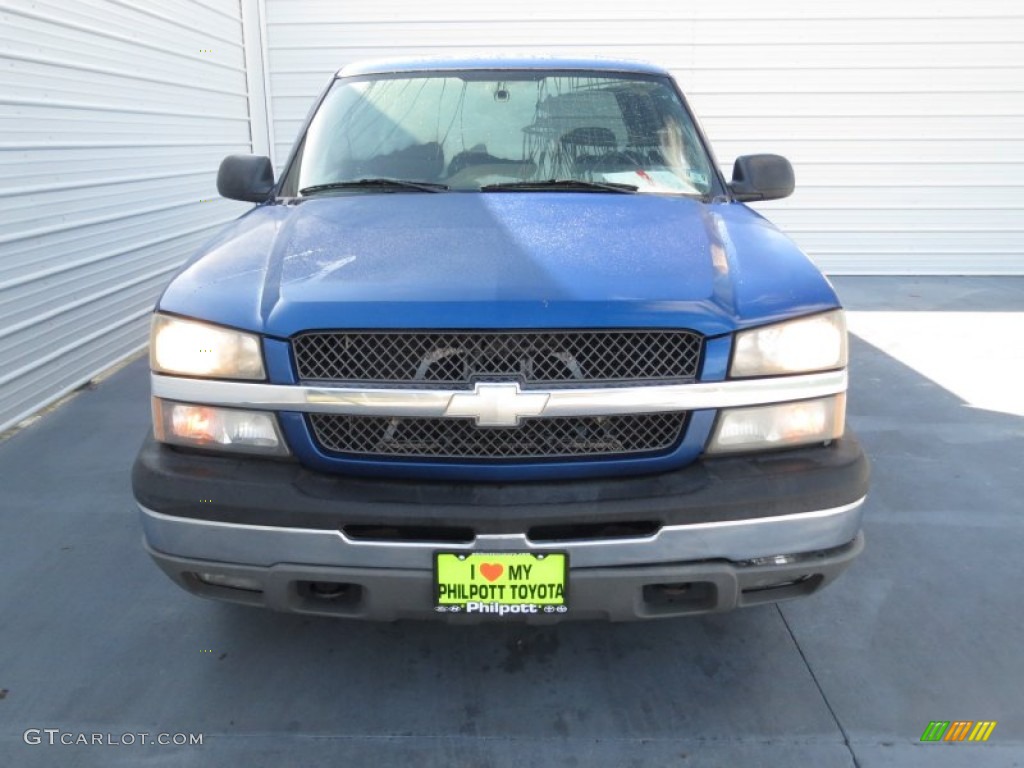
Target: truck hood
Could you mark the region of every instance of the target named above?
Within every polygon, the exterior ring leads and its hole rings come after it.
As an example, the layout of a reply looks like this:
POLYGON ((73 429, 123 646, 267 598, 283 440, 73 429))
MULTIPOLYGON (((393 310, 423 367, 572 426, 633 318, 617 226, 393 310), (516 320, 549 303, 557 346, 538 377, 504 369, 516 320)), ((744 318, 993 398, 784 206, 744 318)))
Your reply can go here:
POLYGON ((468 193, 358 193, 259 206, 233 223, 186 265, 162 295, 160 310, 281 337, 316 328, 427 328, 654 327, 690 328, 709 335, 838 306, 830 285, 793 242, 743 204, 707 203, 671 196, 552 192, 468 193))

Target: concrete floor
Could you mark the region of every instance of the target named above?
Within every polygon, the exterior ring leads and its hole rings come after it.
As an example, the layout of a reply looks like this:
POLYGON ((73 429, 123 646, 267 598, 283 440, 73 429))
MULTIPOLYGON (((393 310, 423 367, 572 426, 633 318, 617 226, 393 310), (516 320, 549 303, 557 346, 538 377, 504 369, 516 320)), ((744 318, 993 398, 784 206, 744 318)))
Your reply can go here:
POLYGON ((293 617, 202 601, 177 590, 145 557, 129 488, 129 468, 149 421, 146 362, 135 362, 0 445, 0 766, 288 766, 292 765, 541 766, 1024 766, 1024 603, 1018 590, 1024 546, 1024 351, 1024 279, 836 279, 854 330, 850 419, 874 461, 874 482, 866 516, 867 551, 833 587, 802 601, 680 621, 627 625, 573 624, 539 630, 510 625, 461 628, 421 624, 373 625, 293 617), (24 744, 22 733, 31 728, 91 733, 203 733, 203 746, 49 746, 24 744), (923 744, 918 741, 929 720, 998 720, 988 744, 923 744))

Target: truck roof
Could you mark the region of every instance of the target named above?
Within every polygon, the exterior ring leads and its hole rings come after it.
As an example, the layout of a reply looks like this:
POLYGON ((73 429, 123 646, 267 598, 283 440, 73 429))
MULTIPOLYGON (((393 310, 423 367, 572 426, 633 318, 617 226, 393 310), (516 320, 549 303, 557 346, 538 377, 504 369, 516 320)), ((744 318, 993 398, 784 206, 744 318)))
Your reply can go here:
POLYGON ((665 69, 643 61, 592 57, 577 58, 542 56, 466 56, 456 57, 425 56, 389 59, 378 59, 352 62, 336 72, 338 77, 409 72, 457 70, 581 70, 658 75, 669 75, 665 69))

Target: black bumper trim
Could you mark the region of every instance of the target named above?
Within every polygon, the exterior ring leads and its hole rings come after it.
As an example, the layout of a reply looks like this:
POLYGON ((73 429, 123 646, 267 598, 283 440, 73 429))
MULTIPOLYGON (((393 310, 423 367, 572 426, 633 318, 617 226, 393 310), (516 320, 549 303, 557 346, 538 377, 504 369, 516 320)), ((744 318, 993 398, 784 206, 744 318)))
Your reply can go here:
POLYGON ((845 506, 867 495, 869 463, 856 438, 849 433, 832 445, 748 456, 701 460, 679 470, 646 476, 549 482, 499 483, 459 483, 360 478, 311 472, 296 463, 235 456, 221 456, 176 450, 147 437, 132 470, 134 498, 144 507, 171 516, 238 524, 334 530, 346 525, 459 526, 472 528, 479 534, 518 533, 537 526, 560 525, 569 522, 607 523, 653 521, 665 526, 766 518, 845 506))

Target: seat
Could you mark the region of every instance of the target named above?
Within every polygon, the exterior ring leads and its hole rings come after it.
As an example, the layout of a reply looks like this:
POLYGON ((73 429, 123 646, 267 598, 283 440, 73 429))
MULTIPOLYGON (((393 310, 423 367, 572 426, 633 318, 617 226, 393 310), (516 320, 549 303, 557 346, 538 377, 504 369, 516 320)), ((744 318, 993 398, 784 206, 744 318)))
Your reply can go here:
POLYGON ((559 143, 571 176, 586 175, 598 170, 603 158, 616 150, 617 142, 615 135, 609 128, 597 126, 586 126, 572 129, 560 136, 559 143))
POLYGON ((502 158, 490 154, 485 150, 470 149, 459 153, 453 157, 448 167, 447 176, 452 177, 467 168, 473 166, 519 166, 523 164, 522 160, 502 158))
POLYGON ((595 126, 591 127, 577 127, 563 134, 560 139, 561 144, 570 151, 582 149, 593 150, 591 154, 603 153, 617 146, 617 141, 613 132, 605 127, 595 126))
POLYGON ((425 181, 437 180, 444 169, 444 154, 441 145, 435 141, 414 145, 383 155, 372 157, 358 164, 353 176, 373 178, 378 177, 425 181))

